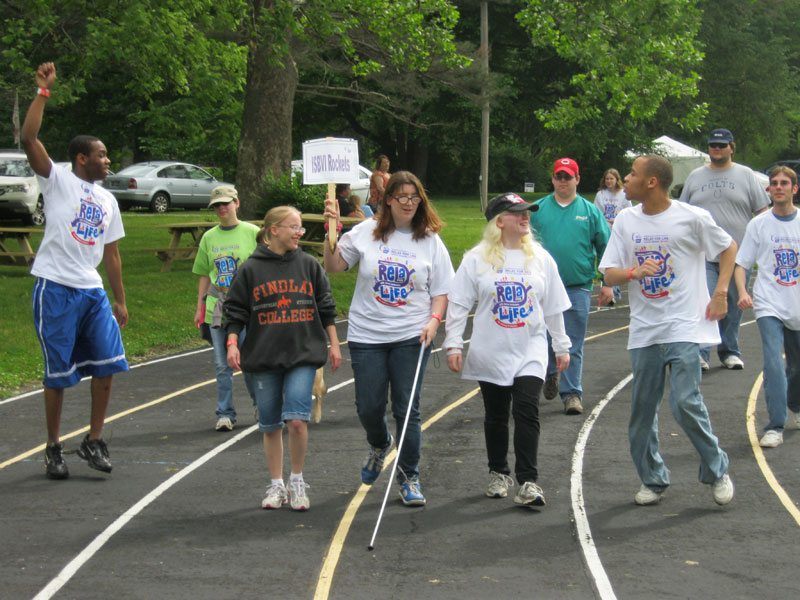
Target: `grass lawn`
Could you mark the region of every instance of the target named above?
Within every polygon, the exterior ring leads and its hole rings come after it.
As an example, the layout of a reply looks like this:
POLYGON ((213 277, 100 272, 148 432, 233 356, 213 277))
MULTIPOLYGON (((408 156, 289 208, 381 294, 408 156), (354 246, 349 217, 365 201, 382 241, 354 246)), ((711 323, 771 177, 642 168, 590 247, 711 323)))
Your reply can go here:
MULTIPOLYGON (((136 212, 122 213, 126 236, 120 242, 126 298, 130 319, 122 334, 129 362, 134 363, 158 355, 204 345, 193 325, 197 288, 197 277, 191 273, 192 261, 175 261, 170 272, 160 272, 161 262, 153 255, 141 251, 147 248, 167 247, 169 236, 166 230, 152 227, 159 224, 216 220, 210 211, 175 211, 164 215, 136 212)), ((0 304, 3 308, 0 329, 3 350, 0 354, 0 398, 7 397, 21 390, 37 387, 43 375, 43 360, 32 322, 31 292, 34 280, 26 268, 0 265, 0 304)), ((458 266, 464 253, 479 241, 485 221, 477 198, 458 198, 443 197, 432 199, 436 208, 446 225, 441 235, 450 252, 454 267, 458 266)), ((348 311, 355 282, 355 273, 338 273, 330 277, 337 306, 343 315, 348 311)), ((37 249, 41 235, 34 235, 31 244, 37 249)), ((528 198, 539 197, 543 194, 524 194, 528 198)), ((184 235, 183 244, 189 243, 184 235)), ((11 227, 19 224, 5 223, 11 227)), ((99 271, 105 276, 102 266, 99 271)))

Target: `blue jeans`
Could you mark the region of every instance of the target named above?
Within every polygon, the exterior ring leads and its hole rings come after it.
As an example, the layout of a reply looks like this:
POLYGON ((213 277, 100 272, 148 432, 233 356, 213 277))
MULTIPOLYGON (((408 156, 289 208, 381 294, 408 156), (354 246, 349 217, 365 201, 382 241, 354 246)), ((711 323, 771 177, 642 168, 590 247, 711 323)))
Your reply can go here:
MULTIPOLYGON (((233 370, 227 365, 227 334, 224 327, 209 327, 212 342, 217 383, 217 408, 215 412, 217 418, 228 417, 232 422, 236 423, 236 412, 233 403, 233 370)), ((245 338, 246 330, 244 329, 239 333, 238 345, 240 349, 245 338)))
MULTIPOLYGON (((569 367, 561 373, 559 384, 559 393, 563 402, 568 395, 575 395, 582 398, 582 357, 591 300, 591 291, 580 287, 567 287, 566 290, 572 305, 563 315, 565 330, 571 342, 569 367)), ((548 332, 548 355, 549 359, 547 371, 548 375, 557 372, 556 360, 552 347, 552 340, 548 332)))
POLYGON ((249 390, 258 408, 259 431, 266 433, 281 430, 285 422, 291 420, 309 421, 312 404, 312 392, 317 367, 306 365, 301 365, 289 369, 258 372, 245 372, 244 376, 249 390))
POLYGON ((757 319, 762 341, 764 368, 764 388, 769 416, 769 424, 763 429, 783 431, 787 415, 787 407, 794 412, 800 412, 800 332, 786 328, 781 320, 775 317, 768 316, 757 319), (785 363, 783 356, 784 349, 786 356, 785 363))
POLYGON ((664 392, 667 366, 669 368, 671 393, 668 401, 672 414, 700 455, 699 481, 710 485, 727 472, 729 463, 727 454, 719 447, 718 440, 712 433, 710 419, 699 388, 701 377, 698 347, 697 343, 677 342, 629 350, 634 374, 629 429, 630 452, 640 478, 645 485, 657 492, 663 491, 669 484, 669 473, 659 452, 658 431, 658 411, 664 392))
MULTIPOLYGON (((356 408, 361 423, 366 432, 368 444, 381 449, 389 443, 389 433, 386 415, 386 407, 391 387, 391 407, 396 426, 395 441, 399 443, 416 371, 420 352, 418 337, 401 342, 382 344, 368 344, 349 342, 350 355, 355 381, 356 408)), ((407 479, 419 478, 418 465, 421 453, 420 391, 426 366, 431 350, 430 345, 424 353, 406 432, 398 463, 397 482, 402 483, 407 479)))
MULTIPOLYGON (((742 317, 742 310, 737 307, 739 298, 738 290, 732 277, 728 287, 727 300, 728 310, 726 316, 718 322, 721 342, 717 347, 717 353, 720 360, 724 360, 728 356, 733 355, 740 357, 741 355, 738 342, 739 328, 742 317)), ((707 285, 710 295, 714 293, 719 277, 719 263, 706 261, 706 269, 707 285)), ((700 348, 700 354, 704 360, 708 361, 710 357, 711 347, 700 348)), ((745 286, 749 284, 752 269, 746 271, 745 286)))

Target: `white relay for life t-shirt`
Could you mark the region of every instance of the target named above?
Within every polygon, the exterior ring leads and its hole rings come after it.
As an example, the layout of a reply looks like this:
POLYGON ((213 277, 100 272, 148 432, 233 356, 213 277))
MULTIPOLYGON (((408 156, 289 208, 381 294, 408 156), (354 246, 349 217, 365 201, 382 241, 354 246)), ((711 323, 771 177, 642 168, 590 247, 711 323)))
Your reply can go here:
POLYGON ((757 276, 753 289, 753 301, 756 318, 772 316, 781 320, 787 328, 800 331, 800 212, 796 211, 792 220, 780 220, 771 210, 757 216, 748 224, 742 244, 737 254, 736 263, 748 270, 754 263, 758 265, 757 276))
POLYGON ((373 239, 373 233, 378 221, 369 218, 343 235, 339 243, 340 254, 350 268, 358 263, 358 276, 349 314, 348 341, 373 344, 392 343, 418 337, 431 317, 431 298, 448 293, 454 273, 449 253, 438 235, 430 234, 421 240, 413 241, 411 230, 396 230, 389 235, 387 242, 373 239))
POLYGON ((705 319, 705 312, 710 299, 706 281, 705 260, 717 260, 720 253, 730 246, 732 238, 716 224, 708 211, 680 202, 672 202, 668 209, 656 215, 644 214, 641 204, 621 212, 615 222, 610 240, 599 266, 602 272, 609 268, 627 269, 641 265, 648 257, 661 262, 661 268, 655 275, 638 280, 632 279, 628 284, 631 320, 629 332, 628 348, 640 348, 662 343, 683 342, 694 342, 704 346, 717 345, 720 341, 717 322, 705 319))
MULTIPOLYGON (((470 346, 463 368, 463 378, 484 381, 504 386, 512 385, 515 377, 532 376, 544 379, 548 360, 548 346, 545 318, 562 313, 572 306, 561 279, 555 261, 543 247, 537 245, 535 256, 529 261, 522 250, 505 250, 505 265, 499 270, 484 261, 478 248, 474 248, 465 255, 453 281, 448 298, 449 302, 470 309, 477 300, 470 346)), ((444 348, 463 347, 462 332, 455 336, 449 327, 444 348)))
POLYGON ((37 177, 43 196, 46 222, 44 234, 36 255, 30 274, 70 287, 84 289, 102 287, 102 279, 96 268, 104 258, 104 246, 125 236, 118 205, 113 195, 98 184, 84 181, 68 170, 51 162, 51 170, 48 178, 37 177))

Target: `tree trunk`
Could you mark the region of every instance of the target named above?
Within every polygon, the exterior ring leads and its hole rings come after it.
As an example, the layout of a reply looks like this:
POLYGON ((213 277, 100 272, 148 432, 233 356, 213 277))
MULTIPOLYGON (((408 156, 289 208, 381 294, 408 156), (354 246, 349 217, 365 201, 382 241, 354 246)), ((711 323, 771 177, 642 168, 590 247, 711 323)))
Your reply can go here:
POLYGON ((243 109, 242 127, 238 150, 236 184, 240 200, 240 216, 247 219, 262 218, 264 214, 257 214, 257 206, 264 176, 271 171, 277 174, 288 172, 291 161, 292 137, 292 117, 294 100, 298 79, 297 69, 291 55, 282 58, 283 66, 270 66, 265 45, 251 44, 247 63, 246 90, 243 109))

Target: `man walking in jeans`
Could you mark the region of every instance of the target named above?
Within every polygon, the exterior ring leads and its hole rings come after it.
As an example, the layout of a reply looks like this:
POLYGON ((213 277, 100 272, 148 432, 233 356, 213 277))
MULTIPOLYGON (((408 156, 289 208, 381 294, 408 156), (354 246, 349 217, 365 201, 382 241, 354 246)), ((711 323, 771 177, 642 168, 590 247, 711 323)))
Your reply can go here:
POLYGON ((714 501, 721 505, 732 501, 734 489, 728 473, 729 460, 712 431, 709 416, 700 391, 701 371, 698 345, 715 343, 720 339, 715 322, 726 314, 727 285, 733 269, 737 246, 728 234, 714 222, 708 212, 670 199, 668 193, 672 178, 672 167, 664 157, 648 155, 636 159, 625 181, 626 197, 642 203, 622 212, 615 221, 610 241, 600 263, 606 282, 612 285, 628 284, 631 317, 628 346, 633 369, 633 384, 629 432, 630 452, 642 484, 634 499, 639 506, 657 504, 670 482, 669 473, 658 450, 658 410, 662 400, 668 371, 670 384, 669 406, 674 417, 700 455, 699 480, 711 486, 714 501), (720 278, 711 298, 706 287, 704 258, 719 260, 720 278))
MULTIPOLYGON (((555 162, 552 181, 555 192, 537 201, 539 209, 531 214, 530 220, 534 235, 556 261, 559 273, 572 305, 563 315, 566 332, 571 342, 569 367, 562 373, 560 382, 555 358, 551 345, 549 351, 549 360, 544 387, 545 399, 551 399, 560 393, 566 415, 582 414, 582 358, 594 277, 596 273, 596 261, 602 256, 609 238, 609 228, 601 211, 591 202, 577 194, 577 187, 580 180, 578 163, 571 158, 561 158, 555 162)), ((599 304, 604 306, 613 300, 612 287, 603 286, 600 291, 599 304)))
MULTIPOLYGON (((730 235, 740 245, 744 236, 745 229, 753 215, 766 211, 768 207, 768 198, 765 190, 760 187, 751 169, 731 161, 736 147, 731 131, 724 129, 716 129, 711 132, 708 141, 710 164, 694 169, 685 182, 680 200, 708 210, 716 223, 730 235)), ((728 369, 742 369, 744 365, 738 345, 738 334, 742 313, 737 305, 739 297, 733 281, 727 281, 725 286, 728 290, 728 313, 719 323, 721 342, 716 349, 722 365, 728 369)), ((719 263, 709 258, 706 263, 706 275, 709 294, 715 289, 720 273, 719 263)), ((709 370, 710 347, 701 347, 701 366, 704 371, 709 370)), ((748 270, 746 280, 751 274, 748 270)))
POLYGON ((739 305, 741 309, 754 308, 762 341, 764 372, 764 387, 769 419, 760 442, 761 447, 776 447, 783 443, 783 431, 789 408, 796 427, 800 427, 800 284, 800 271, 797 266, 800 253, 800 221, 797 208, 793 204, 793 195, 798 192, 797 174, 786 166, 779 166, 771 171, 769 191, 773 201, 773 209, 753 219, 747 227, 744 239, 737 255, 734 277, 739 291, 739 305), (756 262, 759 266, 752 299, 746 288, 746 273, 756 262))

